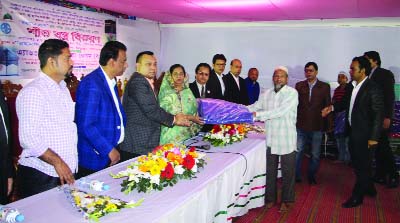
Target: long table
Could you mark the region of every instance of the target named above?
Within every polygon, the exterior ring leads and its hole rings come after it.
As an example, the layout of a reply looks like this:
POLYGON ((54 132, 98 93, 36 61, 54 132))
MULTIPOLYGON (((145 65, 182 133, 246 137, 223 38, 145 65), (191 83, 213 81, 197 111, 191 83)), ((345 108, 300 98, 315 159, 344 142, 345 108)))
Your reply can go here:
MULTIPOLYGON (((162 191, 155 191, 148 193, 138 193, 134 190, 131 194, 126 195, 120 191, 122 179, 112 179, 109 174, 124 170, 130 161, 121 163, 91 175, 90 178, 100 180, 110 185, 111 189, 101 194, 128 201, 144 198, 142 205, 132 209, 123 209, 119 212, 109 214, 99 219, 101 223, 143 222, 178 223, 198 222, 203 223, 210 223, 231 222, 233 217, 244 215, 249 209, 264 206, 266 162, 266 153, 265 134, 250 134, 242 142, 221 148, 212 147, 207 152, 206 160, 207 165, 196 174, 196 178, 189 180, 182 180, 172 187, 167 187, 162 191)), ((62 191, 55 188, 48 191, 14 202, 8 205, 19 209, 25 216, 25 222, 34 222, 43 223, 47 222, 66 223, 84 222, 82 214, 73 208, 62 191)), ((204 144, 202 141, 197 144, 204 144)))

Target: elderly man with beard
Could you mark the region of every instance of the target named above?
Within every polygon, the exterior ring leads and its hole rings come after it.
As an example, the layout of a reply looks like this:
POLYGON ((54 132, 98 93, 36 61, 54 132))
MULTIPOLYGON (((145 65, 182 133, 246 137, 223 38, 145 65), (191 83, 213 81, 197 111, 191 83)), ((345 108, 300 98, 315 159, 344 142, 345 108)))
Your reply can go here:
POLYGON ((295 179, 296 149, 297 139, 296 124, 298 100, 298 93, 294 88, 287 86, 288 80, 288 69, 283 66, 279 66, 274 70, 273 77, 274 88, 269 89, 261 95, 259 100, 255 104, 248 106, 249 110, 253 112, 256 120, 265 121, 267 152, 267 178, 268 186, 266 189, 266 204, 267 208, 271 208, 277 202, 277 189, 276 184, 279 155, 281 158, 281 165, 283 181, 282 192, 282 201, 280 211, 287 211, 291 206, 294 201, 295 195, 294 191, 295 179))
POLYGON ((18 173, 20 198, 24 198, 50 189, 64 183, 73 184, 78 161, 77 146, 77 130, 74 120, 74 104, 65 82, 64 83, 65 76, 71 74, 73 63, 68 43, 58 39, 48 39, 41 44, 38 51, 41 71, 38 77, 27 85, 19 92, 16 102, 16 109, 19 121, 19 137, 21 145, 23 149, 19 162, 18 173))

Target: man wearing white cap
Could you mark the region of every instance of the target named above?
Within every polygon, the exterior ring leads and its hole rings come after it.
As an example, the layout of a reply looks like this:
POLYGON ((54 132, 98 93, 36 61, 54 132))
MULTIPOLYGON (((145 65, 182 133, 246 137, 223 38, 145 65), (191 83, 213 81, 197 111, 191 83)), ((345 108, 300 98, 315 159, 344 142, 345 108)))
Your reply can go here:
POLYGON ((266 189, 266 204, 267 208, 271 208, 277 200, 277 189, 276 184, 279 155, 281 159, 282 178, 283 178, 281 211, 287 211, 291 206, 294 201, 295 195, 294 191, 295 179, 296 151, 297 137, 296 127, 298 98, 298 93, 294 88, 287 86, 288 80, 288 69, 282 65, 274 69, 273 78, 274 88, 269 89, 263 93, 255 104, 248 106, 249 110, 253 112, 256 120, 265 121, 267 149, 267 178, 268 186, 266 189))

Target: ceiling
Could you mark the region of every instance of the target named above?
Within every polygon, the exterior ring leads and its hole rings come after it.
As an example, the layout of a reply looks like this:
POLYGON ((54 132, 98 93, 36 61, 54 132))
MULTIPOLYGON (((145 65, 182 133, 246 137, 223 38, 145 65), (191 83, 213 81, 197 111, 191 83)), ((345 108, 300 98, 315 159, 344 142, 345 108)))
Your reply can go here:
POLYGON ((290 20, 323 19, 352 18, 385 17, 400 17, 400 0, 70 0, 71 2, 78 3, 95 8, 101 8, 121 13, 159 22, 164 24, 181 23, 227 22, 244 22, 267 21, 290 20))

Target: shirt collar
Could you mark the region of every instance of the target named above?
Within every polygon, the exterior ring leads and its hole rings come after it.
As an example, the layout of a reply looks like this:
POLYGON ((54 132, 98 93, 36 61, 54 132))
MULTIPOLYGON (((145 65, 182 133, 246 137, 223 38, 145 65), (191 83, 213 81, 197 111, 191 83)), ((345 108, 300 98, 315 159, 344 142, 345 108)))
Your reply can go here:
POLYGON ((41 78, 43 78, 48 86, 54 88, 59 88, 63 89, 66 88, 66 84, 64 80, 60 81, 60 83, 58 83, 55 81, 49 76, 41 71, 40 70, 40 74, 39 74, 41 78))
POLYGON ((352 85, 355 87, 359 87, 364 83, 367 78, 368 80, 367 75, 358 85, 357 83, 354 79, 352 82, 352 85))
POLYGON ((309 83, 307 79, 307 82, 309 87, 312 88, 315 86, 318 81, 318 79, 317 79, 313 82, 315 83, 310 84, 310 81, 309 83))
POLYGON ((110 87, 114 88, 116 84, 116 82, 115 78, 110 79, 107 74, 101 66, 100 67, 107 82, 110 87))

